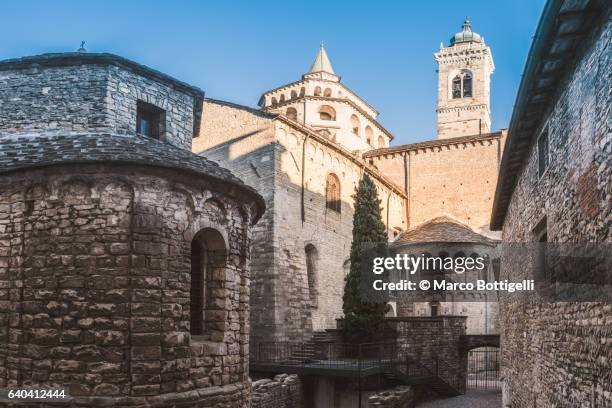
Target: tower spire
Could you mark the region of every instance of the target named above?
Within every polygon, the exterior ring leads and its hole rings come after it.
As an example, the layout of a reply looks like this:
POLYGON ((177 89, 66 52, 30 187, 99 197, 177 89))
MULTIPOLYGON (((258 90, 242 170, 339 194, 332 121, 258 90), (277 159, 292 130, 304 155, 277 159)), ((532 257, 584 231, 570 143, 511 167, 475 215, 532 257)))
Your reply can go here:
POLYGON ((319 50, 317 55, 315 59, 308 72, 308 74, 312 73, 321 72, 325 72, 335 74, 335 73, 325 49, 323 41, 321 42, 319 50))

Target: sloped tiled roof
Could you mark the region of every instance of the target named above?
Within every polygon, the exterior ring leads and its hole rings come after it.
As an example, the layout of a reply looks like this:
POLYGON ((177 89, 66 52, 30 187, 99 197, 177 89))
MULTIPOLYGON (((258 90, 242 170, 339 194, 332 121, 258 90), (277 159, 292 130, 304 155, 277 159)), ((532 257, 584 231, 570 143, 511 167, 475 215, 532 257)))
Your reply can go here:
POLYGON ((475 232, 469 227, 446 216, 442 216, 428 221, 400 234, 396 240, 390 245, 394 247, 406 244, 429 243, 438 242, 447 242, 449 243, 458 242, 492 244, 497 241, 475 232))
POLYGON ((235 187, 245 196, 256 203, 258 210, 255 220, 259 218, 265 209, 264 199, 253 188, 245 184, 228 170, 203 157, 154 139, 137 136, 122 136, 111 134, 82 134, 78 135, 37 136, 33 135, 0 135, 0 174, 28 168, 65 164, 88 163, 114 163, 137 164, 188 171, 235 187))

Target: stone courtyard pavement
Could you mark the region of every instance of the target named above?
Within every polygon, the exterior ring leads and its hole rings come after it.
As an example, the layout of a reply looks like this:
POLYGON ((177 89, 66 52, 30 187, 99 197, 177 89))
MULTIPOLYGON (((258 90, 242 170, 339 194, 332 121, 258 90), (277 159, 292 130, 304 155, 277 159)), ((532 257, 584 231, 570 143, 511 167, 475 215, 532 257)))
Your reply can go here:
POLYGON ((468 390, 466 394, 461 396, 431 400, 417 404, 416 408, 501 408, 502 405, 501 392, 496 390, 468 390))

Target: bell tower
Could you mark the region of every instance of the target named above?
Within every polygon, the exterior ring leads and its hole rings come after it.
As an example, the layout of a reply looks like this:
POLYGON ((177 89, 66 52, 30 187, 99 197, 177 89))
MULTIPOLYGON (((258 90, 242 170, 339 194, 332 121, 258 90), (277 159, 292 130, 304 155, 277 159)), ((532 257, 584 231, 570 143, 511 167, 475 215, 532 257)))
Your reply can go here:
POLYGON ((470 21, 466 17, 461 30, 451 38, 449 46, 445 47, 441 44, 440 50, 434 54, 435 59, 438 64, 438 97, 437 120, 437 138, 441 139, 489 133, 491 129, 490 106, 490 76, 494 70, 494 64, 490 49, 479 34, 472 32, 470 21))

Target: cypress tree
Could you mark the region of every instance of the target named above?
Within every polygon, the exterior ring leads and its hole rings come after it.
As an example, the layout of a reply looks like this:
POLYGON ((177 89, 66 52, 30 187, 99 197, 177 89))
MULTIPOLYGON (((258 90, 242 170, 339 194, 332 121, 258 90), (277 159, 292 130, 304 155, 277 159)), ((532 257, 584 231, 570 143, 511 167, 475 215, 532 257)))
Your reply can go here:
POLYGON ((353 237, 350 256, 350 271, 345 278, 345 288, 343 296, 344 325, 343 329, 345 341, 353 343, 375 341, 381 332, 386 308, 386 295, 379 292, 374 293, 371 285, 374 279, 381 279, 374 276, 372 270, 372 260, 374 256, 386 256, 387 252, 388 238, 382 220, 380 202, 375 185, 368 175, 364 174, 358 186, 354 195, 353 237))

